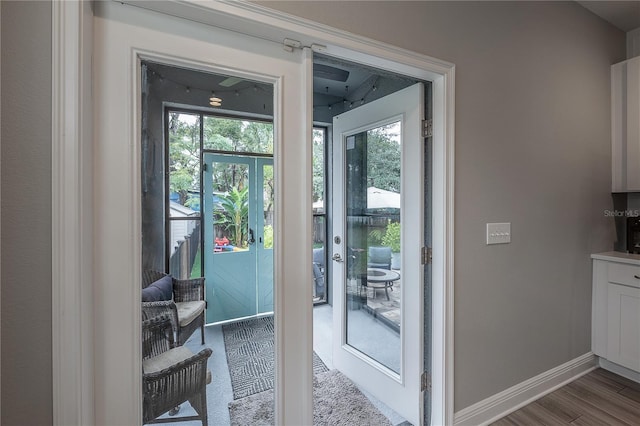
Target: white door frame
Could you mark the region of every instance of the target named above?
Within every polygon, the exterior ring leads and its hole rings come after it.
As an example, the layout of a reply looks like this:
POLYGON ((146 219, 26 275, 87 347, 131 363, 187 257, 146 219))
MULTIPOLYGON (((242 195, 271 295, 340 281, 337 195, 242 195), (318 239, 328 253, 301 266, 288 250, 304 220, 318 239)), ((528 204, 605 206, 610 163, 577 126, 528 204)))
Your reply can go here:
MULTIPOLYGON (((54 424, 95 424, 95 412, 107 410, 103 401, 95 401, 93 390, 95 380, 94 363, 95 356, 93 332, 100 325, 94 320, 92 279, 94 275, 92 241, 94 211, 91 193, 92 171, 92 123, 91 73, 92 3, 80 2, 53 2, 53 65, 52 186, 53 256, 52 309, 54 424)), ((206 2, 173 0, 165 2, 125 2, 194 21, 268 39, 280 41, 288 37, 325 54, 432 81, 433 95, 433 289, 432 424, 453 424, 453 312, 454 254, 454 88, 455 65, 443 61, 249 3, 239 2, 206 2)), ((310 92, 312 76, 308 76, 307 86, 310 92)), ((310 134, 311 112, 309 107, 308 116, 310 134)), ((312 407, 306 406, 300 411, 308 411, 312 407)))

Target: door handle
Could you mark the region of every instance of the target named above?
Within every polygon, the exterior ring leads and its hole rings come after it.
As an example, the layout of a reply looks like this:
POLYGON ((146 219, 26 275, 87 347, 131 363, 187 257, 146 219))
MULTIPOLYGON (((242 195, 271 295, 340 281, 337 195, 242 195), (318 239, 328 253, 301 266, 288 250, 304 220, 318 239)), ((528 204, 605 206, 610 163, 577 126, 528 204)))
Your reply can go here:
POLYGON ((343 262, 343 260, 340 254, 339 253, 335 253, 332 257, 332 261, 333 260, 337 262, 343 262))
POLYGON ((254 232, 250 227, 249 232, 248 244, 250 244, 250 245, 254 243, 255 243, 254 232))

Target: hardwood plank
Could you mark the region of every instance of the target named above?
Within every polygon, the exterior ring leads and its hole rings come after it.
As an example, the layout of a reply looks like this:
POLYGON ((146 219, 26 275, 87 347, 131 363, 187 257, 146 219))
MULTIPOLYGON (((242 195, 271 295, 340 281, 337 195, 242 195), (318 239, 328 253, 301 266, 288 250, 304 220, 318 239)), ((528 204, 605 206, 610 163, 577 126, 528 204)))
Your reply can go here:
POLYGON ((616 392, 617 392, 623 389, 627 386, 614 378, 608 375, 602 374, 597 373, 598 369, 587 374, 582 377, 587 377, 599 382, 601 386, 605 387, 616 392))
POLYGON ((558 397, 556 391, 555 391, 535 401, 535 403, 539 404, 549 411, 553 413, 564 421, 569 423, 581 416, 583 414, 580 410, 576 409, 575 405, 570 403, 566 400, 558 397))
POLYGON ((629 388, 625 388, 618 392, 618 393, 631 400, 640 404, 640 391, 635 389, 629 388))
POLYGON ((640 391, 640 383, 631 380, 604 369, 599 368, 588 374, 591 375, 596 375, 600 377, 604 377, 610 380, 617 382, 624 387, 631 388, 640 391))
POLYGON ((508 416, 516 425, 521 426, 537 425, 544 426, 557 426, 568 425, 568 423, 550 413, 539 404, 536 408, 532 403, 512 413, 508 416))
POLYGON ((583 385, 589 388, 590 390, 604 398, 620 405, 632 413, 635 413, 640 419, 640 402, 633 399, 633 391, 640 395, 640 392, 636 391, 635 389, 625 388, 619 391, 613 391, 608 388, 600 386, 600 382, 591 376, 585 376, 573 382, 578 385, 583 385), (621 397, 622 393, 625 389, 629 389, 629 393, 632 397, 621 397))
POLYGON ((640 410, 628 403, 618 396, 616 398, 617 393, 604 391, 603 388, 595 387, 589 384, 587 380, 578 379, 566 386, 567 391, 576 397, 594 406, 598 407, 619 421, 632 425, 637 425, 640 419, 640 410))
MULTIPOLYGON (((572 422, 571 421, 570 425, 575 426, 602 426, 604 425, 602 421, 588 414, 583 414, 572 422)), ((612 425, 607 425, 610 426, 612 425)))
POLYGON ((511 420, 509 416, 506 416, 491 424, 491 426, 518 426, 515 422, 511 420))
POLYGON ((573 392, 569 392, 566 385, 565 387, 561 388, 554 392, 557 398, 561 399, 566 404, 571 404, 584 415, 588 415, 596 419, 600 422, 600 425, 617 426, 629 425, 626 423, 609 414, 600 407, 584 399, 579 397, 573 392))
POLYGON ((640 426, 640 384, 634 382, 603 369, 596 369, 588 374, 493 423, 496 426, 532 426, 543 425, 554 426, 558 425, 585 426, 640 426))
MULTIPOLYGON (((553 426, 564 426, 569 425, 569 423, 544 407, 534 402, 510 414, 502 419, 508 422, 501 425, 508 425, 523 426, 530 425, 553 426)), ((498 425, 497 421, 494 425, 498 425)))

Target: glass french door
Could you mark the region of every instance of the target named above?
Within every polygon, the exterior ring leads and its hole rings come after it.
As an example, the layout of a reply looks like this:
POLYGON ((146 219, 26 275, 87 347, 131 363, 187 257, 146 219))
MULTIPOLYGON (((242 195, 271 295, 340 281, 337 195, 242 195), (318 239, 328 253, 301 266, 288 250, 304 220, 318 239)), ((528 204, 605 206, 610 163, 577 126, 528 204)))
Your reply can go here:
POLYGON ((249 156, 203 153, 204 250, 204 254, 207 309, 205 322, 212 323, 228 321, 273 312, 273 219, 274 215, 273 158, 249 156))
POLYGON ((333 118, 333 159, 334 163, 333 204, 334 235, 332 246, 334 303, 333 312, 334 335, 333 354, 334 366, 359 385, 377 397, 413 424, 421 424, 423 395, 420 386, 423 358, 423 270, 420 257, 424 232, 423 140, 421 128, 424 111, 424 87, 419 83, 333 118))

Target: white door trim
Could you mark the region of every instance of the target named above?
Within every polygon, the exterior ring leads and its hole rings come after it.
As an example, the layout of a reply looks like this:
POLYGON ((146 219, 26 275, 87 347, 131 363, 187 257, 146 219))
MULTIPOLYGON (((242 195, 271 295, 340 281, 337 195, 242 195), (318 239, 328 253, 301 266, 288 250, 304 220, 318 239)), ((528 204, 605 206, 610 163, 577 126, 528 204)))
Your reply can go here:
POLYGON ((65 2, 52 2, 52 222, 52 369, 53 421, 55 425, 94 424, 93 283, 93 247, 92 152, 91 60, 93 32, 93 12, 90 2, 65 2))
MULTIPOLYGON (((90 277, 92 261, 91 245, 82 245, 79 257, 71 256, 69 240, 87 244, 93 228, 91 204, 82 197, 75 198, 68 188, 84 188, 83 183, 91 182, 91 169, 85 161, 91 144, 84 137, 83 152, 66 131, 59 129, 60 122, 86 135, 90 126, 82 117, 82 111, 91 116, 92 103, 84 78, 72 78, 80 69, 83 76, 91 76, 90 47, 81 41, 93 39, 85 34, 91 31, 91 5, 83 2, 54 2, 53 50, 54 64, 53 99, 53 199, 52 214, 54 222, 53 249, 53 331, 54 416, 56 424, 80 423, 91 424, 94 403, 91 392, 94 374, 90 364, 94 356, 91 332, 96 325, 92 313, 90 277), (81 210, 85 221, 60 220, 81 210), (80 369, 69 354, 80 354, 84 363, 80 369), (62 110, 56 110, 65 97, 69 104, 62 110), (87 305, 72 305, 79 298, 87 305), (76 334, 80 323, 85 334, 76 334), (59 176, 63 171, 65 178, 62 182, 59 176), (78 418, 77 422, 61 421, 78 418)), ((262 7, 253 3, 178 1, 164 2, 125 2, 191 20, 273 40, 283 40, 283 36, 296 37, 304 46, 325 45, 327 54, 359 61, 433 82, 433 267, 433 307, 432 424, 453 424, 453 317, 454 255, 454 86, 455 68, 453 64, 262 7)))

